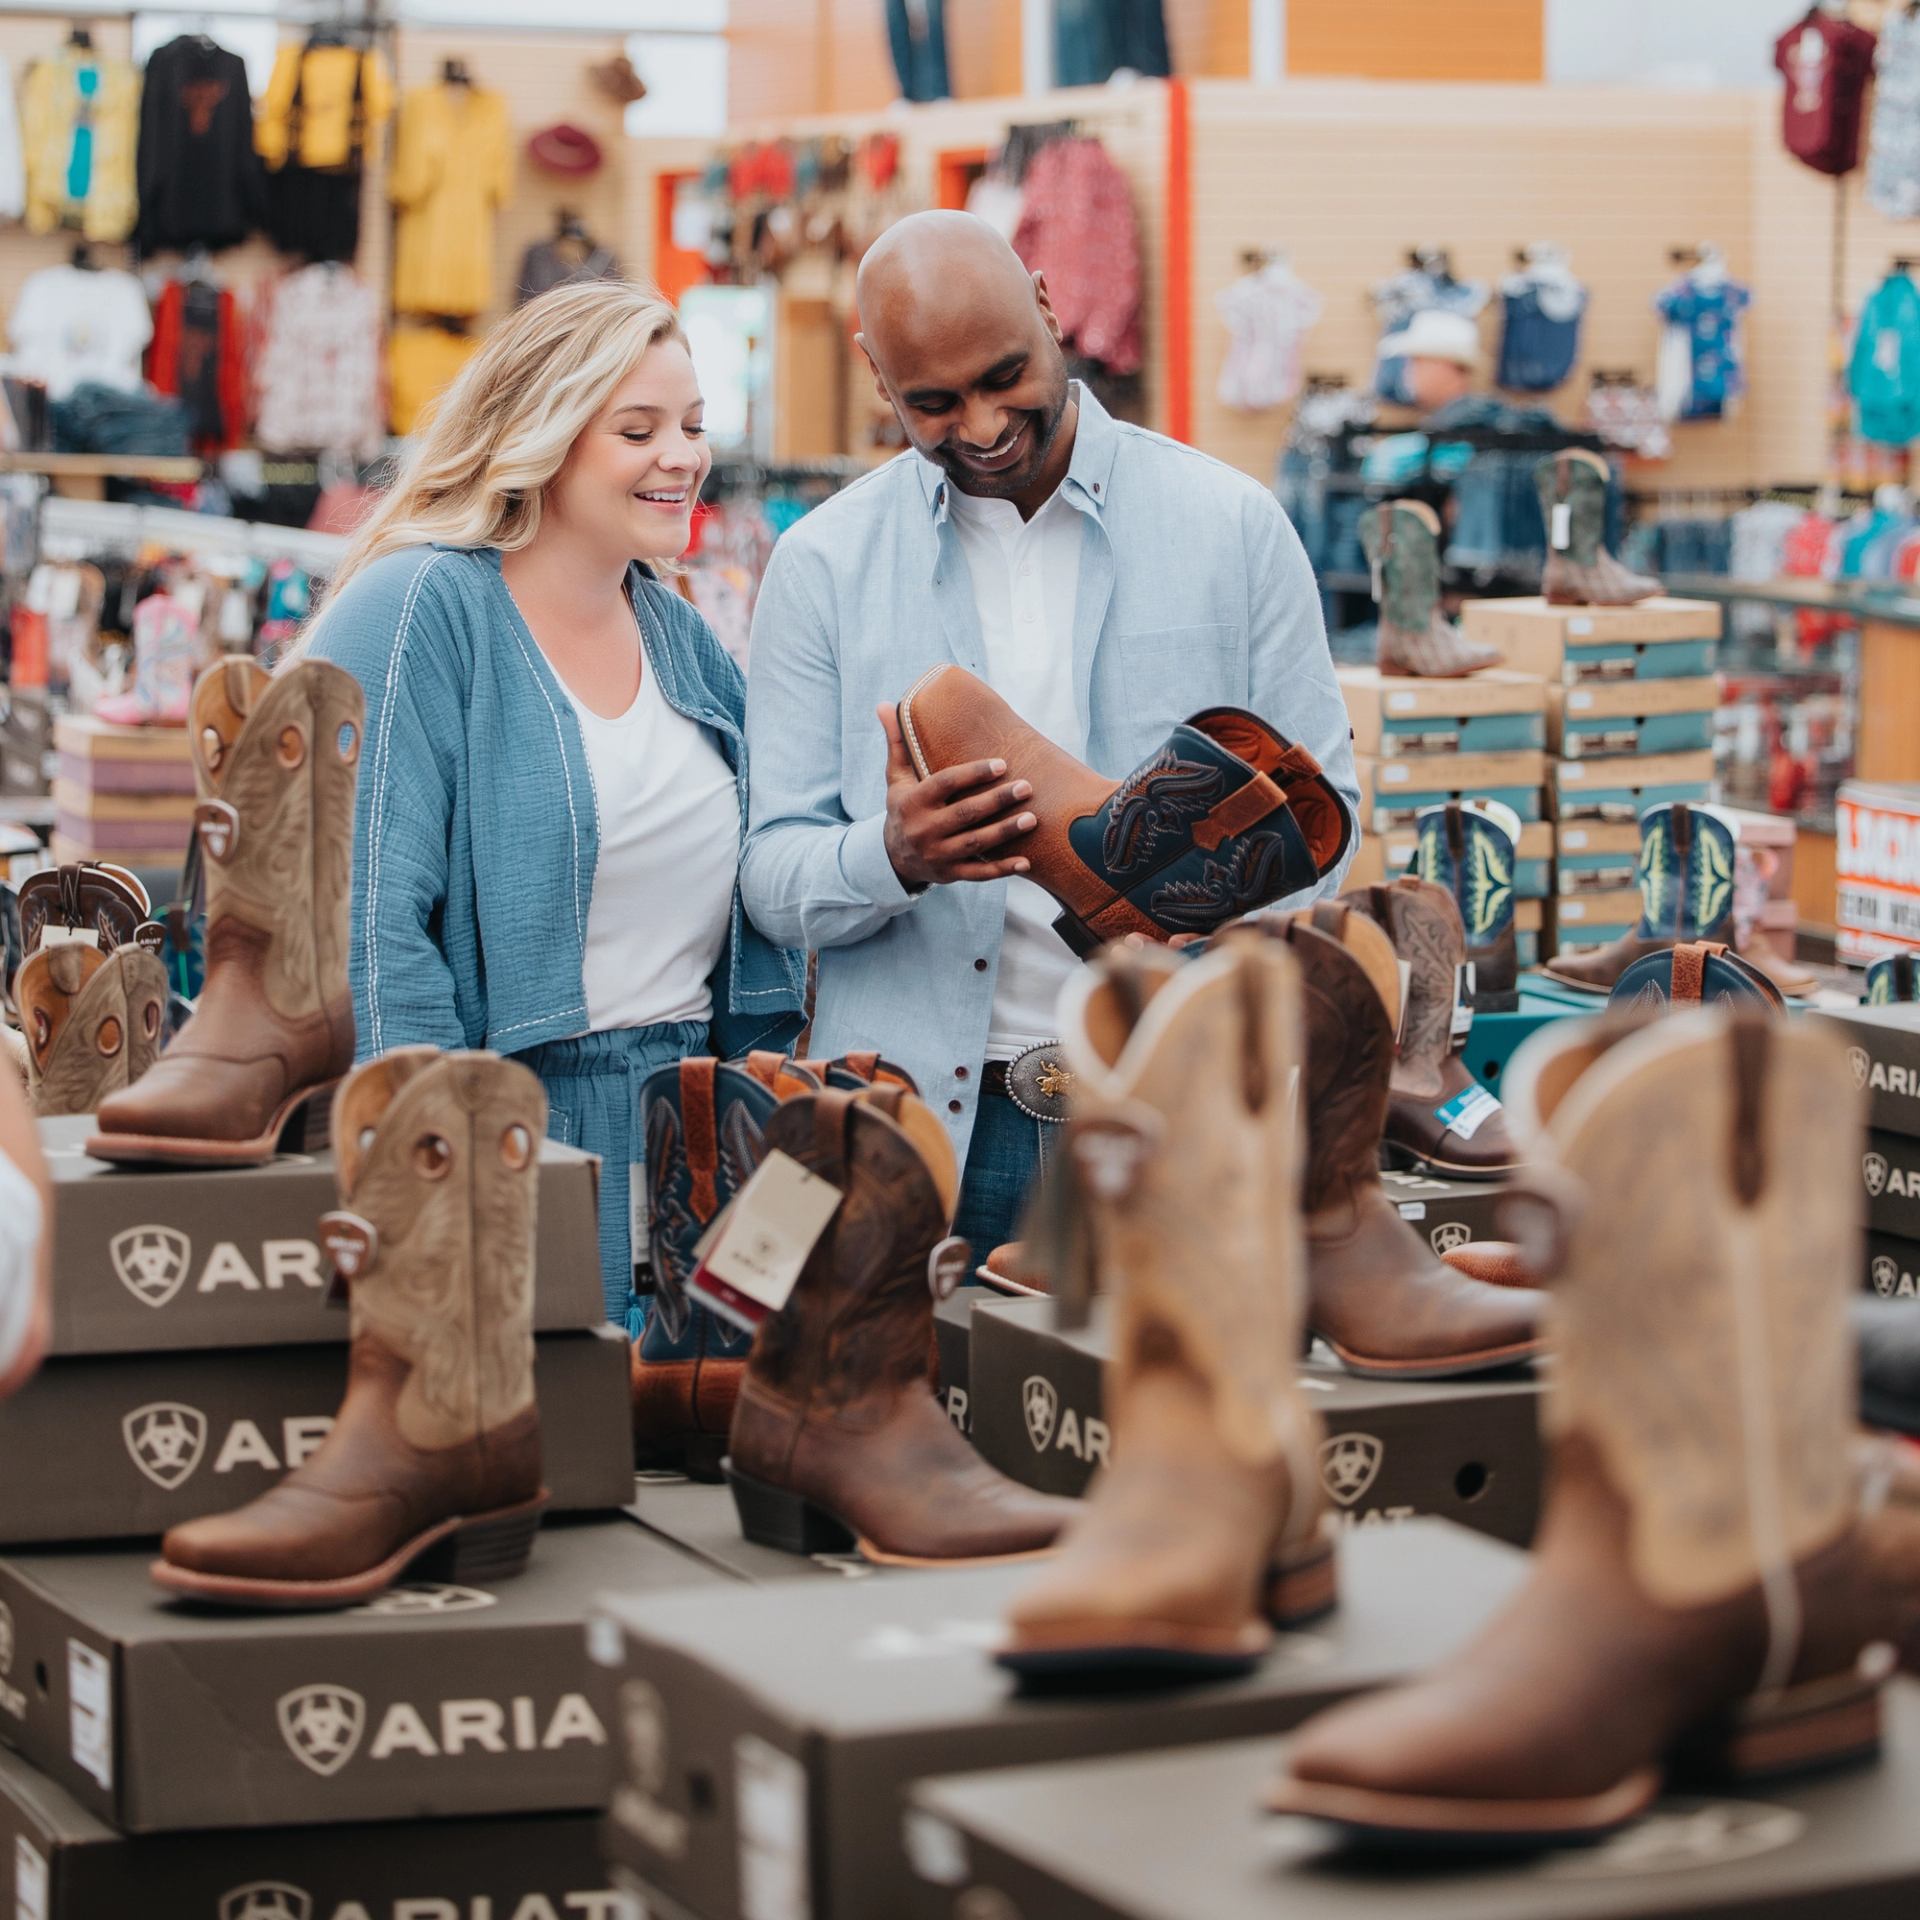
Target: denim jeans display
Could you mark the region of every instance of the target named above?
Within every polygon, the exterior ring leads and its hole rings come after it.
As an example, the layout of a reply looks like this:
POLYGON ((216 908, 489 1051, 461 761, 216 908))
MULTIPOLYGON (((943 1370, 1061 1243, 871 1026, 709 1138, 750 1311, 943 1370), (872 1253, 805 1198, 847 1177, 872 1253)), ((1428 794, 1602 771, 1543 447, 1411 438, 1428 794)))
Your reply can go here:
POLYGON ((944 19, 944 0, 887 0, 887 23, 892 56, 902 96, 910 102, 925 103, 949 98, 951 93, 944 19))
POLYGON ((1062 87, 1105 84, 1116 70, 1126 68, 1150 77, 1168 77, 1172 70, 1162 0, 1055 0, 1055 85, 1062 87))

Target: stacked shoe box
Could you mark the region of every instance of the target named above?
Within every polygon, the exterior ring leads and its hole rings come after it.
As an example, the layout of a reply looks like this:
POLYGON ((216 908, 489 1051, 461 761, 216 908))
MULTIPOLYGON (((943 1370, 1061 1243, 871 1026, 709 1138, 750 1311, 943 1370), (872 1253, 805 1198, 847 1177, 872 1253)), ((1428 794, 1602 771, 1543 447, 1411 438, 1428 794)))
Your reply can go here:
POLYGON ((1424 679, 1384 674, 1375 666, 1336 669, 1350 717, 1362 804, 1363 840, 1347 879, 1350 886, 1390 880, 1413 866, 1418 812, 1451 799, 1491 798, 1511 806, 1522 822, 1514 883, 1519 964, 1537 962, 1546 902, 1552 894, 1552 827, 1543 817, 1547 707, 1545 687, 1536 675, 1499 669, 1455 679, 1424 679))
POLYGON ((65 715, 54 723, 56 771, 52 792, 56 810, 53 851, 58 860, 100 859, 139 870, 177 866, 184 858, 191 835, 196 800, 194 768, 185 728, 112 726, 89 715, 65 715))
POLYGON ((1568 607, 1535 598, 1467 603, 1461 614, 1468 637, 1499 649, 1508 667, 1544 682, 1549 750, 1547 809, 1555 834, 1556 886, 1550 917, 1553 952, 1572 952, 1606 944, 1632 931, 1642 911, 1635 880, 1639 814, 1665 801, 1705 802, 1712 797, 1714 714, 1720 694, 1714 672, 1722 615, 1715 604, 1658 597, 1630 607, 1568 607))
POLYGON ((1867 1091, 1869 1133, 1861 1164, 1866 1221, 1865 1286, 1883 1298, 1920 1302, 1920 1004, 1819 1008, 1812 1017, 1831 1022, 1847 1045, 1855 1080, 1867 1091))
POLYGON ((324 1440, 343 1392, 349 1314, 328 1304, 331 1276, 315 1223, 338 1199, 328 1156, 287 1154, 256 1170, 122 1172, 84 1155, 90 1118, 41 1122, 54 1179, 55 1311, 51 1358, 0 1413, 0 1739, 22 1757, 0 1763, 0 1913, 66 1920, 132 1911, 255 1920, 390 1909, 416 1894, 453 1913, 492 1897, 498 1911, 617 1913, 595 1855, 592 1814, 604 1802, 610 1741, 586 1701, 583 1623, 595 1593, 709 1587, 719 1576, 617 1512, 632 1496, 626 1341, 602 1324, 593 1160, 549 1143, 540 1157, 534 1324, 549 1513, 526 1574, 493 1585, 403 1584, 356 1609, 325 1613, 218 1613, 166 1600, 150 1579, 154 1537, 177 1520, 234 1509, 273 1485, 324 1440), (454 1822, 379 1833, 295 1829, 429 1816, 454 1822), (499 1813, 499 1839, 478 1841, 470 1822, 499 1813))

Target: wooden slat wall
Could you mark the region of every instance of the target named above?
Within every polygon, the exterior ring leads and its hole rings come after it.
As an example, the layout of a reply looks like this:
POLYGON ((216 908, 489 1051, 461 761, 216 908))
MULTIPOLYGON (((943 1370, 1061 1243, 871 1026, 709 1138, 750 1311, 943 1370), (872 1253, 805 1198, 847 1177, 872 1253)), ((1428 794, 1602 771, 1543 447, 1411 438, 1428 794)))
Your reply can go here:
MULTIPOLYGON (((1382 80, 1539 82, 1544 76, 1545 0, 1335 0, 1288 0, 1286 19, 1286 72, 1290 77, 1347 76, 1382 80)), ((1579 4, 1604 5, 1605 0, 1579 0, 1579 4)))
MULTIPOLYGON (((1241 272, 1245 247, 1286 247, 1298 272, 1326 298, 1327 313, 1306 343, 1306 369, 1369 379, 1377 331, 1366 291, 1401 267, 1412 244, 1448 245, 1462 276, 1498 281, 1518 244, 1560 240, 1593 295, 1581 369, 1551 404, 1574 416, 1586 391, 1585 366, 1634 367, 1651 376, 1658 331, 1649 303, 1671 276, 1669 245, 1717 239, 1742 279, 1753 274, 1758 206, 1753 188, 1754 100, 1746 95, 1683 95, 1610 89, 1426 88, 1310 81, 1269 90, 1231 83, 1196 83, 1193 94, 1195 442, 1262 478, 1271 475, 1287 422, 1283 411, 1251 417, 1222 407, 1214 396, 1228 339, 1214 307, 1218 292, 1241 272)), ((1754 475, 1763 419, 1792 384, 1817 378, 1814 368, 1768 362, 1747 411, 1734 422, 1680 429, 1678 457, 1656 473, 1662 484, 1739 484, 1754 475)), ((1814 290, 1783 284, 1756 305, 1751 331, 1758 352, 1808 302, 1814 290)), ((1499 338, 1491 310, 1484 335, 1490 352, 1499 338)))

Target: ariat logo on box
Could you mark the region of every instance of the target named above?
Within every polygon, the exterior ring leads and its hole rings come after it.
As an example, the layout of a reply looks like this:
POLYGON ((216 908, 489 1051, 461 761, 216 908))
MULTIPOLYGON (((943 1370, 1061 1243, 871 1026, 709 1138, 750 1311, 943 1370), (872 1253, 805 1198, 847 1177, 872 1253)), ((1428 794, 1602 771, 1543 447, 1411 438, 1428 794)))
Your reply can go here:
POLYGON ((1864 1047, 1849 1047, 1849 1059, 1857 1086, 1910 1098, 1920 1098, 1920 1074, 1908 1067, 1872 1059, 1864 1047))
POLYGON ((1079 1416, 1072 1407, 1062 1408, 1056 1387, 1044 1376, 1029 1376, 1022 1385, 1022 1405, 1030 1442, 1038 1455, 1052 1450, 1069 1452, 1084 1462, 1105 1465, 1108 1457, 1109 1433, 1106 1423, 1096 1416, 1079 1416))
POLYGON ((1870 1270, 1871 1283, 1880 1297, 1905 1299, 1920 1298, 1920 1288, 1912 1274, 1904 1269, 1891 1256, 1881 1255, 1873 1259, 1870 1270))
MULTIPOLYGON (((532 1697, 447 1699, 425 1709, 405 1700, 389 1704, 365 1749, 369 1761, 381 1761, 402 1752, 430 1758, 557 1750, 576 1742, 605 1747, 607 1735, 583 1694, 568 1691, 545 1716, 532 1697)), ((351 1688, 317 1682, 291 1691, 276 1703, 276 1718, 283 1739, 296 1760, 323 1778, 339 1773, 361 1750, 369 1716, 366 1698, 351 1688)))
MULTIPOLYGON (((193 1476, 207 1453, 210 1429, 205 1413, 185 1403, 156 1402, 134 1409, 122 1418, 123 1439, 130 1456, 143 1475, 164 1491, 175 1492, 193 1476)), ((275 1474, 297 1467, 320 1446, 332 1429, 333 1415, 287 1416, 281 1423, 281 1445, 277 1451, 258 1423, 242 1417, 227 1428, 216 1454, 212 1471, 221 1475, 249 1465, 275 1474)))
POLYGON ((1878 1151, 1870 1151, 1862 1157, 1863 1182, 1870 1197, 1878 1197, 1883 1193, 1899 1197, 1920 1199, 1920 1170, 1903 1168, 1892 1164, 1878 1151))
MULTIPOLYGON (((232 1240, 215 1243, 195 1283, 194 1292, 205 1296, 235 1286, 247 1292, 284 1291, 296 1285, 320 1292, 327 1284, 319 1245, 307 1239, 275 1239, 262 1242, 257 1267, 232 1240)), ((167 1306, 182 1290, 193 1269, 193 1248, 188 1236, 174 1228, 150 1224, 122 1230, 108 1245, 114 1272, 133 1297, 155 1310, 167 1306)))
POLYGON ((402 1896, 390 1902, 349 1899, 327 1909, 318 1908, 307 1891, 285 1881, 257 1881, 231 1890, 219 1901, 218 1920, 575 1920, 631 1920, 637 1910, 629 1897, 612 1889, 561 1894, 556 1901, 541 1893, 529 1894, 509 1910, 491 1896, 480 1896, 471 1903, 427 1895, 402 1896))

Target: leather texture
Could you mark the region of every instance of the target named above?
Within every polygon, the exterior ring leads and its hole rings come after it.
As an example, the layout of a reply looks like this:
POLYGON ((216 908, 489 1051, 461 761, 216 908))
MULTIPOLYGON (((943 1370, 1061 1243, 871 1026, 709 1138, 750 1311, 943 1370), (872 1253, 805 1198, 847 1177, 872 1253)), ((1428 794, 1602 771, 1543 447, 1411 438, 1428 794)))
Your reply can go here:
POLYGON ((1624 971, 1610 993, 1609 1005, 1646 1008, 1651 1011, 1719 1003, 1748 1004, 1784 1013, 1785 1001, 1772 982, 1718 942, 1690 942, 1642 956, 1624 971))
POLYGON ((1376 585, 1375 595, 1379 609, 1377 664, 1384 674, 1427 678, 1456 678, 1498 665, 1503 657, 1496 649, 1470 639, 1442 610, 1441 528, 1437 513, 1424 502, 1401 500, 1368 506, 1358 523, 1362 546, 1376 585))
POLYGON ((1825 1764, 1872 1747, 1876 1680, 1860 1676, 1861 1654, 1895 1635, 1914 1605, 1874 1550, 1855 1465, 1846 1303, 1860 1218, 1856 1163, 1865 1116, 1840 1043, 1812 1025, 1697 1012, 1600 1033, 1587 1022, 1537 1042, 1508 1085, 1517 1131, 1559 1197, 1560 1231, 1552 1265, 1555 1361, 1542 1410, 1551 1456, 1548 1499, 1527 1585, 1463 1652, 1424 1678, 1323 1716, 1299 1734, 1273 1805, 1294 1813, 1335 1806, 1350 1829, 1407 1834, 1409 1799, 1421 1803, 1420 1829, 1494 1839, 1601 1831, 1637 1811, 1683 1746, 1726 1764, 1825 1764), (1648 1165, 1685 1164, 1686 1181, 1647 1180, 1648 1165))
POLYGON ((108 952, 75 941, 40 947, 21 965, 15 987, 27 1046, 29 1090, 35 1113, 41 1117, 95 1113, 103 1100, 137 1081, 158 1057, 164 1026, 168 982, 156 956, 131 941, 108 952))
MULTIPOLYGON (((908 1127, 869 1097, 834 1089, 783 1103, 766 1123, 766 1142, 840 1188, 844 1196, 785 1304, 757 1332, 734 1414, 729 1446, 730 1467, 767 1487, 791 1493, 842 1523, 868 1549, 886 1557, 944 1562, 1035 1552, 1052 1545, 1075 1503, 1029 1492, 987 1466, 960 1436, 935 1399, 929 1374, 934 1325, 929 1260, 948 1232, 947 1204, 908 1127)), ((896 1112, 920 1103, 896 1091, 896 1112)))
POLYGON ((541 1496, 540 1428, 533 1383, 532 1301, 539 1147, 546 1125, 546 1096, 530 1070, 492 1054, 398 1049, 358 1068, 338 1089, 333 1116, 341 1213, 323 1224, 323 1238, 344 1217, 355 1236, 355 1267, 349 1282, 351 1356, 347 1392, 329 1439, 279 1486, 235 1513, 188 1522, 165 1535, 162 1559, 179 1574, 278 1584, 341 1580, 365 1573, 441 1522, 521 1507, 541 1496))
POLYGON ((1475 966, 1473 1004, 1476 1012, 1511 1011, 1517 1006, 1518 978, 1514 884, 1517 849, 1509 832, 1484 814, 1455 801, 1419 813, 1414 868, 1417 877, 1447 889, 1460 913, 1469 961, 1475 966))
POLYGON ((30 953, 43 944, 48 926, 91 933, 105 952, 132 941, 137 929, 150 918, 150 900, 142 883, 131 871, 104 862, 67 862, 29 876, 17 891, 24 951, 30 953))
POLYGON ((364 704, 359 684, 344 670, 309 656, 271 678, 252 660, 232 658, 209 669, 196 684, 191 723, 200 806, 198 822, 207 888, 206 979, 194 1013, 138 1085, 103 1102, 90 1154, 135 1160, 173 1152, 218 1163, 245 1164, 271 1158, 282 1125, 300 1101, 337 1080, 353 1064, 354 1028, 347 969, 354 797, 364 704))
POLYGON ((1564 506, 1568 513, 1569 539, 1565 548, 1549 548, 1541 589, 1547 602, 1557 605, 1623 606, 1636 604, 1663 592, 1660 580, 1631 571, 1604 547, 1609 470, 1605 458, 1592 451, 1568 449, 1542 462, 1536 470, 1536 484, 1545 521, 1551 533, 1556 509, 1564 506))
POLYGON ((1385 1377, 1451 1377, 1511 1366, 1538 1352, 1544 1299, 1535 1292, 1479 1282, 1440 1262, 1386 1196, 1377 1169, 1393 1059, 1393 1016, 1374 983, 1385 967, 1398 979, 1390 944, 1368 920, 1327 904, 1270 929, 1288 942, 1300 966, 1307 1039, 1306 1075, 1307 1153, 1303 1198, 1306 1215, 1309 1324, 1350 1370, 1385 1377), (1374 947, 1371 962, 1355 954, 1374 947))
POLYGON ((1245 912, 1311 886, 1336 865, 1353 838, 1351 815, 1312 755, 1240 708, 1207 708, 1174 729, 1167 743, 1118 783, 1094 772, 1029 726, 983 680, 947 663, 923 676, 899 702, 902 731, 922 777, 963 762, 996 757, 1033 786, 1034 830, 1015 845, 1031 861, 1031 874, 1064 908, 1059 931, 1079 953, 1134 932, 1159 940, 1180 933, 1206 933, 1245 912))
POLYGON ((1460 913, 1448 888, 1406 875, 1392 882, 1349 890, 1340 901, 1385 931, 1406 973, 1407 984, 1383 1137, 1387 1150, 1448 1177, 1498 1179, 1518 1166, 1518 1153, 1498 1105, 1465 1135, 1445 1115, 1457 1102, 1482 1090, 1462 1060, 1465 1032, 1455 1041, 1453 1023, 1457 985, 1467 955, 1460 913))

